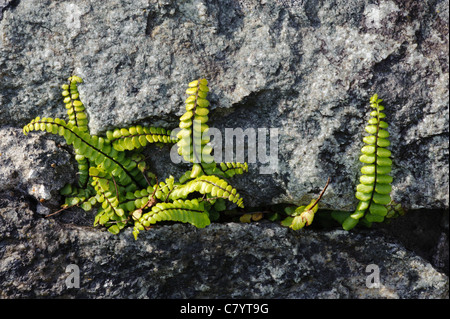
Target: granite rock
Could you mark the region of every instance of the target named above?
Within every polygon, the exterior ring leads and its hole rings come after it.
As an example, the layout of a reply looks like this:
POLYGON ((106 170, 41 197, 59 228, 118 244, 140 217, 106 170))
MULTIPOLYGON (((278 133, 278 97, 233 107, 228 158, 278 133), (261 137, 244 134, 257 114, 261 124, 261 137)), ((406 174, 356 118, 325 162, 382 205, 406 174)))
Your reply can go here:
MULTIPOLYGON (((400 1, 227 0, 221 1, 187 0, 90 1, 0 0, 0 238, 0 298, 50 297, 81 298, 448 298, 448 22, 448 0, 400 1), (393 199, 410 211, 408 215, 381 229, 348 233, 334 229, 294 232, 271 223, 241 224, 213 224, 203 230, 180 224, 158 226, 134 240, 129 229, 117 236, 91 228, 93 215, 73 208, 52 218, 44 217, 61 205, 59 188, 77 178, 73 152, 60 137, 35 132, 23 137, 21 127, 37 116, 65 118, 59 87, 73 72, 86 80, 78 89, 87 109, 91 133, 102 134, 108 129, 138 124, 177 128, 187 82, 202 76, 210 80, 211 126, 225 133, 227 128, 251 132, 261 128, 277 134, 276 172, 261 174, 267 164, 260 153, 248 173, 232 180, 250 208, 281 203, 304 204, 317 195, 329 176, 333 179, 321 202, 321 208, 349 210, 355 207, 354 189, 361 165, 358 161, 363 129, 368 117, 368 100, 375 91, 383 99, 390 128, 393 157, 393 199), (80 267, 81 288, 66 288, 67 266, 72 264, 80 267), (375 289, 366 288, 367 265, 379 266, 381 286, 375 289)), ((170 162, 167 149, 148 149, 151 165, 160 178, 171 174, 178 176, 185 168, 170 162)), ((270 145, 268 134, 263 141, 270 145)))
POLYGON ((53 140, 43 136, 42 132, 25 136, 20 128, 4 126, 0 128, 1 139, 0 144, 0 189, 25 194, 32 197, 39 202, 39 211, 43 214, 48 214, 51 207, 55 208, 61 204, 61 197, 58 191, 67 183, 74 182, 76 175, 76 168, 72 154, 59 143, 58 139, 53 140))
POLYGON ((239 224, 235 223, 215 224, 200 230, 186 224, 161 225, 141 234, 136 242, 130 231, 115 235, 90 228, 61 223, 35 214, 27 198, 0 194, 0 266, 1 298, 137 298, 141 299, 230 298, 366 299, 381 298, 385 299, 448 298, 448 276, 436 270, 431 264, 415 254, 391 237, 377 231, 349 232, 338 230, 296 232, 272 223, 239 224), (372 287, 374 271, 379 272, 379 286, 372 287), (72 276, 79 270, 79 281, 72 276))
POLYGON ((137 124, 151 124, 173 128, 177 126, 177 119, 183 112, 183 102, 186 83, 201 76, 210 80, 212 109, 210 124, 223 132, 225 128, 256 129, 278 128, 277 171, 271 174, 260 174, 265 165, 260 157, 250 165, 250 175, 235 182, 242 189, 248 207, 286 202, 300 204, 307 202, 322 188, 328 176, 332 177, 332 182, 322 201, 324 207, 348 210, 355 208, 354 188, 360 165, 358 160, 362 131, 368 116, 368 99, 375 91, 384 99, 390 127, 394 166, 393 198, 407 209, 448 209, 448 173, 448 140, 448 1, 385 1, 378 3, 367 1, 259 1, 245 0, 207 1, 199 0, 171 1, 63 1, 35 0, 31 1, 7 1, 2 4, 0 70, 0 125, 20 127, 36 116, 64 117, 58 86, 73 72, 86 80, 80 87, 81 98, 87 106, 91 131, 100 134, 113 127, 137 124))

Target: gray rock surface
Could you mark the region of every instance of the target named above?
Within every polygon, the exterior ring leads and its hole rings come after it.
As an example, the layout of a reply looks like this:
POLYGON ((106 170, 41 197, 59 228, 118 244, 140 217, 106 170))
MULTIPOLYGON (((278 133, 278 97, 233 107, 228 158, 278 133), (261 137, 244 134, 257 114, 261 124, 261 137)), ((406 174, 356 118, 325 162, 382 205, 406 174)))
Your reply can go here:
MULTIPOLYGON (((448 178, 448 21, 448 0, 406 1, 333 1, 235 0, 93 1, 7 0, 0 4, 0 297, 175 298, 229 297, 292 298, 448 298, 448 178), (77 177, 73 153, 60 137, 35 132, 24 137, 20 128, 36 116, 65 117, 59 86, 74 72, 86 81, 78 88, 88 111, 91 131, 98 135, 113 127, 137 124, 176 127, 183 110, 186 84, 193 79, 206 76, 210 83, 211 114, 209 125, 224 132, 226 128, 278 128, 278 171, 272 174, 259 174, 264 162, 250 163, 250 172, 233 180, 249 208, 280 203, 303 204, 318 194, 329 176, 333 179, 321 203, 323 208, 350 210, 355 206, 354 190, 360 166, 358 161, 363 129, 368 118, 368 99, 375 91, 384 99, 390 127, 394 167, 393 198, 411 211, 405 217, 379 230, 352 232, 310 229, 295 233, 271 223, 245 224, 214 224, 202 230, 185 225, 164 225, 144 233, 136 243, 129 230, 117 236, 91 229, 93 214, 73 210, 57 215, 56 219, 42 217, 60 206, 59 188, 77 177), (381 288, 371 289, 365 287, 366 267, 371 263, 381 267, 381 288), (81 267, 81 288, 67 290, 65 269, 71 263, 81 267)), ((148 149, 157 176, 177 175, 185 169, 170 162, 167 149, 148 149)))
POLYGON ((295 232, 272 223, 239 224, 233 223, 215 224, 203 229, 181 224, 158 226, 150 231, 142 233, 138 241, 134 240, 130 230, 117 236, 88 228, 67 225, 36 215, 26 198, 19 198, 4 193, 0 197, 0 266, 1 298, 245 298, 293 298, 324 299, 347 298, 448 298, 448 276, 435 270, 430 264, 407 249, 391 238, 375 231, 350 233, 340 230, 295 232), (374 273, 366 268, 370 265, 376 265, 379 270, 380 284, 378 288, 367 288, 366 283, 367 277, 374 273), (76 265, 80 271, 79 287, 67 287, 67 281, 74 283, 69 265, 76 265))
POLYGON ((10 190, 27 194, 33 197, 37 200, 44 202, 40 207, 40 211, 44 214, 48 214, 50 209, 44 206, 56 207, 60 204, 61 196, 59 196, 59 190, 67 183, 75 181, 76 171, 73 155, 66 150, 56 141, 44 137, 42 132, 25 136, 20 129, 13 127, 9 127, 5 126, 0 128, 0 133, 2 137, 0 144, 0 190, 10 190))
POLYGON ((322 202, 325 207, 352 210, 356 203, 353 194, 360 164, 358 160, 362 131, 368 116, 368 99, 375 91, 384 99, 390 127, 394 164, 393 198, 409 209, 448 209, 448 174, 443 174, 448 168, 448 1, 383 1, 378 4, 367 1, 231 1, 86 1, 4 1, 3 18, 0 23, 1 44, 0 63, 0 124, 20 127, 37 115, 63 117, 65 111, 61 103, 59 85, 73 72, 85 78, 85 84, 80 86, 81 96, 87 107, 92 132, 101 133, 109 128, 134 124, 154 124, 172 128, 177 126, 177 117, 183 113, 183 102, 186 83, 202 75, 210 80, 212 109, 210 126, 220 128, 278 128, 278 173, 260 175, 261 161, 250 165, 250 175, 236 182, 244 191, 247 206, 287 202, 299 204, 306 202, 324 185, 327 177, 332 176, 332 182, 322 202))

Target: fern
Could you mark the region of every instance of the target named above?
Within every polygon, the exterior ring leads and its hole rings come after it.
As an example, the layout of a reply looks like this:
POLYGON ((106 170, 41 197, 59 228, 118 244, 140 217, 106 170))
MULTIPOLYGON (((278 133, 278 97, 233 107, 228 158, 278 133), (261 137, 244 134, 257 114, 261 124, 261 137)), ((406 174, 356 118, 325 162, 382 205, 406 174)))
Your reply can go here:
POLYGON ((217 175, 228 178, 238 174, 248 171, 247 163, 215 163, 214 158, 211 154, 212 148, 209 144, 209 137, 208 133, 209 127, 207 124, 209 111, 209 102, 206 98, 209 91, 207 79, 201 79, 190 82, 186 91, 188 97, 185 101, 185 107, 186 111, 180 118, 179 126, 180 130, 177 134, 178 142, 177 141, 178 153, 187 161, 193 163, 193 168, 182 177, 181 182, 203 175, 217 175))
POLYGON ((391 172, 392 160, 390 159, 391 153, 387 148, 390 144, 389 139, 388 125, 383 119, 387 116, 383 113, 384 107, 380 104, 382 101, 376 93, 370 98, 371 116, 365 129, 369 135, 363 138, 364 145, 361 150, 362 154, 359 159, 364 165, 361 169, 360 183, 357 187, 355 196, 359 201, 355 212, 346 218, 342 223, 344 229, 349 230, 355 227, 362 218, 365 222, 369 224, 373 222, 383 222, 388 213, 387 205, 391 203, 391 199, 390 195, 392 188, 390 184, 394 179, 388 174, 391 172))
POLYGON ((318 204, 326 190, 330 182, 330 178, 329 177, 325 186, 319 195, 317 199, 312 199, 308 205, 304 206, 299 206, 293 209, 292 207, 286 207, 285 211, 289 216, 282 221, 281 224, 290 228, 294 230, 298 230, 303 228, 312 224, 314 217, 317 212, 319 207, 318 204))
POLYGON ((199 228, 203 228, 210 224, 210 220, 205 206, 205 202, 199 201, 198 199, 188 200, 183 200, 179 199, 169 203, 158 203, 151 208, 151 210, 143 214, 139 213, 133 214, 133 218, 136 220, 133 233, 136 237, 140 230, 143 230, 147 228, 152 224, 162 221, 176 221, 186 223, 190 223, 199 228))
POLYGON ((117 151, 132 150, 139 149, 145 147, 149 143, 173 143, 177 141, 171 137, 171 131, 163 128, 149 127, 143 127, 139 125, 134 127, 118 129, 118 128, 113 131, 107 131, 106 134, 107 137, 117 151))
POLYGON ((78 127, 81 131, 85 132, 89 132, 87 115, 85 111, 85 107, 79 98, 79 94, 77 86, 77 83, 82 83, 82 79, 77 76, 73 76, 68 78, 68 84, 64 84, 61 89, 63 89, 62 94, 64 98, 63 102, 64 102, 66 107, 69 120, 68 123, 78 127))
POLYGON ((207 132, 209 128, 207 124, 209 109, 208 111, 209 101, 205 99, 209 91, 206 79, 196 80, 189 83, 189 88, 185 91, 189 95, 185 102, 186 104, 186 111, 180 118, 179 128, 181 129, 177 135, 179 139, 178 146, 178 152, 186 161, 195 162, 193 173, 191 177, 196 177, 200 171, 201 167, 200 163, 210 163, 214 160, 210 153, 212 149, 207 143, 210 141, 202 138, 203 134, 207 132))
MULTIPOLYGON (((92 136, 85 132, 81 131, 79 127, 59 119, 43 118, 38 117, 23 128, 25 134, 31 131, 36 130, 45 131, 49 133, 58 134, 64 137, 68 145, 74 146, 75 153, 83 159, 88 159, 90 164, 102 165, 107 172, 118 178, 121 183, 126 184, 131 182, 137 185, 143 185, 145 181, 139 176, 139 172, 135 167, 135 163, 125 156, 124 152, 119 152, 112 147, 108 140, 97 136, 92 136)), ((80 175, 84 175, 84 166, 80 175)))
MULTIPOLYGON (((392 152, 387 149, 390 145, 388 128, 388 124, 384 120, 386 116, 383 112, 384 108, 381 104, 382 100, 375 93, 370 100, 370 106, 372 109, 368 123, 364 130, 369 134, 363 138, 364 145, 361 150, 361 154, 359 160, 364 164, 361 170, 362 174, 359 179, 360 183, 356 188, 356 192, 355 196, 359 201, 355 212, 337 211, 331 211, 331 217, 342 225, 343 229, 348 230, 352 229, 360 222, 369 227, 375 222, 379 222, 377 223, 406 214, 401 205, 392 201, 390 194, 392 190, 391 184, 394 179, 389 174, 391 171, 392 161, 390 158, 392 152)), ((302 228, 311 224, 318 209, 317 205, 329 183, 329 180, 325 187, 317 200, 313 200, 306 206, 292 207, 288 207, 284 210, 289 216, 282 221, 282 225, 297 230, 302 228)))
POLYGON ((68 120, 37 117, 23 127, 24 134, 38 130, 62 136, 68 144, 73 146, 79 171, 78 178, 78 186, 67 184, 60 192, 66 198, 62 209, 79 206, 87 212, 98 206, 93 226, 105 227, 115 235, 127 226, 134 224, 133 234, 136 239, 139 232, 160 221, 174 221, 190 223, 197 227, 204 227, 210 224, 210 213, 215 214, 223 209, 222 199, 244 208, 243 201, 236 189, 223 179, 248 171, 248 163, 215 163, 206 133, 208 129, 209 102, 206 98, 209 89, 205 78, 190 82, 187 91, 186 112, 180 119, 180 131, 175 138, 171 130, 155 127, 143 127, 139 125, 126 128, 117 128, 106 132, 105 136, 89 135, 88 118, 79 96, 77 85, 83 82, 78 76, 71 76, 62 87, 63 100, 67 110, 68 120), (167 144, 177 143, 179 153, 184 159, 193 164, 193 168, 181 176, 176 183, 173 175, 159 183, 154 173, 148 171, 144 156, 140 152, 148 143, 167 144))
POLYGON ((243 200, 237 192, 237 190, 230 185, 224 180, 219 178, 216 176, 201 176, 183 185, 178 186, 177 188, 172 191, 169 198, 186 198, 190 194, 196 192, 203 194, 208 195, 213 198, 219 198, 226 199, 234 203, 239 207, 244 208, 243 200))
MULTIPOLYGON (((185 112, 180 118, 178 134, 164 128, 136 126, 108 130, 104 136, 90 135, 88 125, 88 117, 78 91, 78 84, 83 83, 80 77, 72 75, 62 87, 63 101, 67 111, 67 120, 37 117, 22 128, 24 134, 39 130, 64 137, 68 145, 73 146, 78 167, 78 185, 65 185, 60 192, 65 198, 62 210, 76 205, 87 211, 97 208, 93 226, 106 228, 115 235, 128 226, 133 226, 133 234, 136 239, 140 231, 150 229, 154 223, 166 221, 189 223, 200 228, 205 227, 226 209, 225 200, 244 209, 243 199, 235 188, 229 183, 228 179, 248 171, 248 163, 216 163, 209 143, 208 126, 209 115, 208 84, 207 79, 200 79, 190 82, 186 91, 185 112), (177 179, 171 176, 160 182, 148 169, 142 149, 151 143, 160 144, 176 144, 179 155, 193 166, 177 179)), ((386 116, 381 101, 376 94, 370 99, 371 117, 365 129, 369 135, 364 137, 360 160, 364 165, 361 169, 360 183, 356 188, 356 197, 359 201, 355 212, 334 211, 330 214, 348 231, 360 222, 368 225, 405 214, 400 204, 394 203, 390 198, 392 178, 389 174, 392 166, 391 153, 387 148, 390 144, 389 139, 388 124, 383 120, 386 116)), ((313 199, 307 206, 288 207, 286 211, 289 216, 281 222, 295 231, 311 224, 319 207, 319 202, 329 184, 329 180, 317 199, 313 199)), ((255 219, 251 214, 245 214, 241 220, 255 219)))

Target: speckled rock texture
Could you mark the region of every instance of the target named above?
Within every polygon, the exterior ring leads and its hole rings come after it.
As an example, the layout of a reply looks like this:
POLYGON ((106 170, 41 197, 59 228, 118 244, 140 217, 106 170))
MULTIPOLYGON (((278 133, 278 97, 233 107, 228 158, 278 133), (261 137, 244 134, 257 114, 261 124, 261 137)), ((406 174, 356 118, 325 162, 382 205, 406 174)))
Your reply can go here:
MULTIPOLYGON (((448 298, 448 220, 449 186, 448 0, 404 1, 223 0, 219 1, 189 0, 122 0, 100 1, 0 0, 0 297, 125 298, 448 298), (249 163, 249 173, 231 181, 245 199, 246 208, 284 203, 304 204, 317 195, 329 176, 332 180, 321 202, 321 208, 352 210, 358 201, 353 197, 360 167, 358 159, 369 109, 368 100, 374 92, 384 99, 390 134, 394 179, 392 197, 410 212, 404 217, 379 229, 347 233, 333 229, 309 229, 296 233, 269 222, 252 224, 214 224, 202 230, 185 225, 163 225, 143 234, 136 243, 128 231, 117 236, 92 229, 93 215, 75 210, 45 218, 63 202, 57 191, 65 184, 77 179, 73 150, 59 137, 36 132, 24 137, 20 129, 36 116, 66 117, 59 86, 73 73, 86 81, 79 86, 80 96, 86 106, 92 134, 102 134, 108 129, 139 124, 175 128, 184 109, 186 83, 201 76, 209 79, 211 108, 209 125, 224 132, 226 128, 278 130, 276 172, 260 174, 266 164, 259 157, 256 163, 249 163), (77 263, 82 274, 80 289, 67 289, 65 266, 77 263), (381 285, 377 290, 365 287, 367 265, 379 265, 381 285)), ((166 149, 149 148, 150 164, 160 177, 185 171, 171 161, 166 149)))
POLYGON ((209 125, 222 130, 229 128, 278 128, 278 172, 260 175, 261 161, 250 164, 250 174, 236 182, 246 196, 247 206, 288 202, 299 204, 306 202, 324 185, 328 176, 332 177, 332 182, 321 204, 334 209, 352 210, 357 202, 353 195, 360 164, 358 159, 364 125, 368 118, 368 99, 375 91, 384 99, 390 127, 394 166, 393 198, 409 209, 448 209, 448 174, 441 173, 448 170, 448 1, 281 1, 237 0, 215 1, 190 0, 180 1, 52 1, 4 1, 3 18, 0 23, 1 44, 0 65, 0 125, 22 126, 36 116, 63 117, 65 111, 60 98, 60 84, 74 72, 86 81, 80 87, 81 97, 87 108, 91 132, 98 135, 110 128, 135 124, 152 124, 174 128, 183 110, 186 84, 194 78, 205 77, 210 81, 212 110, 209 125))
POLYGON ((215 224, 203 229, 181 224, 158 226, 140 236, 139 240, 135 241, 130 231, 115 235, 88 228, 66 226, 35 214, 26 198, 18 199, 6 194, 0 197, 0 225, 1 253, 0 266, 1 298, 198 298, 297 298, 301 299, 372 298, 448 298, 448 276, 438 271, 429 263, 392 238, 380 232, 359 232, 350 233, 340 230, 294 232, 272 223, 239 224, 235 223, 215 224), (65 270, 70 264, 79 267, 79 287, 67 287, 67 280, 71 272, 65 270), (375 265, 379 270, 379 287, 369 289, 366 282, 373 272, 366 268, 375 265))

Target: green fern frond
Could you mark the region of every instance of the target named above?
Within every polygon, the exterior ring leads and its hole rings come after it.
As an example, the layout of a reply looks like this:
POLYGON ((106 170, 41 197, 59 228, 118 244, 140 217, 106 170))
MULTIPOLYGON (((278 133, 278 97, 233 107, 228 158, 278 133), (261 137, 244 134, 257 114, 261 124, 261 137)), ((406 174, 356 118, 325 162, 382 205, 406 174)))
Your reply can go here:
POLYGON ((60 191, 61 195, 65 196, 65 202, 61 207, 66 208, 74 206, 78 206, 87 211, 91 210, 93 206, 97 204, 95 196, 95 191, 93 187, 88 185, 86 188, 81 188, 74 186, 70 184, 66 184, 60 191))
POLYGON ((314 198, 307 206, 301 206, 296 209, 293 215, 293 218, 289 227, 294 230, 298 230, 303 228, 303 227, 311 225, 312 221, 313 221, 314 215, 317 211, 318 209, 318 205, 313 206, 315 202, 314 198))
POLYGON ((163 128, 149 127, 143 127, 137 124, 137 126, 126 128, 116 129, 112 131, 107 131, 106 136, 113 146, 117 151, 132 150, 139 149, 145 147, 149 143, 176 143, 177 141, 171 134, 171 130, 167 130, 163 128))
POLYGON ((182 198, 186 198, 190 194, 196 192, 206 195, 207 194, 214 198, 221 198, 226 199, 234 203, 239 207, 244 208, 243 200, 240 196, 236 189, 229 185, 228 182, 216 176, 210 176, 204 175, 197 178, 183 185, 180 185, 174 188, 169 197, 171 199, 182 198))
POLYGON ((64 98, 63 103, 64 101, 66 107, 69 120, 68 123, 74 126, 79 127, 80 131, 89 132, 88 125, 88 120, 84 105, 79 98, 79 94, 77 86, 77 83, 81 83, 83 82, 81 78, 77 76, 72 76, 68 78, 68 84, 62 85, 62 95, 64 98))
POLYGON ((364 145, 361 150, 362 154, 359 159, 364 165, 361 169, 360 183, 357 187, 355 196, 359 201, 355 212, 345 219, 342 225, 344 229, 349 230, 356 226, 361 218, 364 218, 367 223, 383 222, 389 210, 385 207, 392 201, 390 195, 392 188, 390 184, 394 179, 388 174, 391 172, 392 160, 390 159, 391 153, 387 148, 390 144, 389 139, 388 125, 383 119, 387 116, 383 113, 384 107, 380 104, 382 101, 376 93, 370 100, 370 105, 373 110, 370 114, 369 125, 364 128, 369 135, 363 138, 364 145))
POLYGON ((231 162, 223 163, 223 162, 218 164, 222 172, 224 173, 225 177, 230 178, 234 176, 236 174, 243 174, 244 172, 248 172, 248 164, 246 163, 229 163, 231 162))
POLYGON ((108 174, 100 168, 91 167, 89 171, 90 175, 93 179, 92 185, 96 191, 99 196, 99 203, 101 203, 102 207, 108 214, 111 210, 113 214, 120 216, 124 216, 125 212, 119 205, 119 200, 120 198, 118 185, 114 183, 114 181, 110 179, 108 174))
POLYGON ((125 156, 124 152, 119 152, 112 147, 107 139, 96 136, 92 136, 87 133, 83 132, 77 127, 67 123, 64 120, 47 118, 42 118, 37 117, 24 127, 24 134, 34 130, 46 131, 50 133, 57 134, 64 137, 68 145, 72 145, 74 147, 76 154, 83 156, 89 160, 93 164, 98 165, 102 164, 106 171, 118 178, 119 183, 124 184, 132 182, 141 186, 145 185, 145 180, 137 167, 135 162, 125 156))
POLYGON ((194 164, 193 169, 185 172, 180 178, 180 183, 183 184, 190 180, 194 179, 195 177, 199 177, 205 175, 215 175, 219 176, 223 178, 232 178, 234 175, 241 174, 248 172, 248 163, 229 163, 231 162, 223 163, 212 163, 204 164, 206 163, 198 164, 194 164))
POLYGON ((204 202, 198 201, 197 199, 189 200, 183 200, 179 199, 171 203, 159 203, 152 207, 151 211, 144 214, 137 220, 135 222, 133 233, 136 239, 140 229, 143 230, 153 224, 163 221, 172 221, 176 222, 189 223, 198 228, 204 228, 210 224, 210 219, 205 209, 204 202))
MULTIPOLYGON (((207 124, 209 109, 208 110, 209 102, 206 98, 209 91, 207 79, 199 79, 189 83, 189 87, 185 93, 189 95, 185 102, 186 111, 180 118, 180 122, 179 126, 181 130, 178 132, 177 137, 180 140, 177 142, 178 148, 178 153, 187 161, 198 164, 203 163, 210 163, 214 160, 210 153, 211 153, 212 149, 210 145, 207 145, 210 139, 202 139, 207 134, 204 134, 209 128, 207 124)), ((196 173, 199 172, 198 170, 192 171, 196 173)), ((197 175, 191 177, 196 177, 197 175)))

